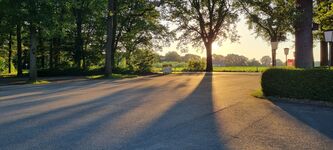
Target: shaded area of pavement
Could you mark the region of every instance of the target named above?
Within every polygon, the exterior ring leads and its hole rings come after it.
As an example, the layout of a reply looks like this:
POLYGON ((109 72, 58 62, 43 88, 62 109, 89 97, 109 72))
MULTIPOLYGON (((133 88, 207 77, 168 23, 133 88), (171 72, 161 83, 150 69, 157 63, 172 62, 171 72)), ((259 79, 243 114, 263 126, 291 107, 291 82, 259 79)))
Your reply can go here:
POLYGON ((291 115, 309 126, 324 135, 325 135, 330 138, 333 139, 333 121, 332 116, 333 118, 333 112, 331 107, 320 106, 316 105, 302 104, 297 104, 289 102, 278 101, 274 101, 274 104, 281 108, 283 110, 287 112, 291 115))
POLYGON ((192 73, 153 77, 147 77, 114 81, 108 80, 95 80, 34 86, 34 85, 0 87, 0 149, 150 149, 333 149, 333 133, 332 129, 333 117, 333 109, 322 107, 279 102, 272 102, 255 98, 249 95, 260 86, 260 74, 234 73, 216 73, 212 74, 192 73))
MULTIPOLYGON (((17 85, 23 85, 28 83, 29 79, 28 77, 13 77, 1 78, 0 76, 0 86, 17 85)), ((66 77, 40 77, 37 79, 51 82, 62 82, 77 81, 88 80, 88 78, 83 76, 70 76, 66 77)))

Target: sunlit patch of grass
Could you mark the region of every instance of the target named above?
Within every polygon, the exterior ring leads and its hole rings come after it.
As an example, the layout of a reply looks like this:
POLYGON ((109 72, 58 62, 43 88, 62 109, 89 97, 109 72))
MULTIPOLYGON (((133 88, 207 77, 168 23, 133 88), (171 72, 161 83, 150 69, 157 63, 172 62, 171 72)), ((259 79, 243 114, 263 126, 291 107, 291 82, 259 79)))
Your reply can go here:
POLYGON ((214 71, 217 72, 263 72, 267 70, 268 69, 270 68, 268 67, 257 67, 253 66, 255 67, 245 66, 240 66, 238 67, 214 67, 214 71))
MULTIPOLYGON (((271 67, 265 67, 261 66, 255 67, 257 66, 233 66, 231 67, 214 67, 213 70, 215 72, 263 72, 270 68, 271 67)), ((186 72, 186 67, 174 67, 172 68, 173 72, 186 72)), ((155 67, 154 69, 153 67, 153 72, 162 72, 163 68, 159 68, 155 67)), ((284 67, 276 67, 279 68, 286 68, 284 67)))
POLYGON ((87 76, 88 79, 118 79, 133 78, 138 77, 138 75, 122 74, 112 74, 111 76, 99 75, 87 76))
POLYGON ((100 79, 105 78, 105 75, 95 75, 91 76, 87 76, 88 79, 100 79))
POLYGON ((257 89, 259 90, 254 91, 251 95, 257 98, 264 99, 265 99, 264 93, 263 93, 262 89, 257 89))
POLYGON ((44 80, 39 80, 35 81, 27 81, 28 84, 39 85, 47 84, 51 83, 51 82, 44 80))

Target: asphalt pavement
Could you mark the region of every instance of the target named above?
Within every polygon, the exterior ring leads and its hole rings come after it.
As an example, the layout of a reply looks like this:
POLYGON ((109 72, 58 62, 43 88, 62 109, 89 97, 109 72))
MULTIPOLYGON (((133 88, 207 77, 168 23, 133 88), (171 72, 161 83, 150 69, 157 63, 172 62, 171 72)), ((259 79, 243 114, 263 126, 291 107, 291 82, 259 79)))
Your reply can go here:
POLYGON ((89 149, 152 149, 243 149, 312 149, 316 150, 323 149, 333 150, 333 108, 303 104, 292 103, 281 101, 271 101, 252 97, 251 93, 260 88, 260 74, 252 73, 215 73, 211 74, 199 73, 189 73, 154 77, 150 76, 131 79, 117 80, 89 80, 53 83, 45 85, 16 85, 0 87, 0 150, 19 150, 23 149, 42 150, 77 149, 82 150, 89 149))

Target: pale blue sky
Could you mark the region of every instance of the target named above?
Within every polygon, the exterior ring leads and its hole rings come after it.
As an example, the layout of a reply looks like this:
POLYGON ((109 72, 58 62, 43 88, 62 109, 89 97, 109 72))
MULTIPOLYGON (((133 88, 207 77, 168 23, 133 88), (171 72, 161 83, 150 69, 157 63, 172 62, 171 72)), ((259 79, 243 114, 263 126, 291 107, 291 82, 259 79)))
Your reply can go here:
MULTIPOLYGON (((231 43, 229 40, 223 42, 222 46, 219 46, 216 44, 213 45, 213 53, 218 54, 224 55, 231 54, 237 54, 245 56, 251 59, 255 57, 258 61, 263 56, 267 55, 271 56, 271 52, 270 43, 261 39, 260 37, 256 38, 256 36, 253 31, 249 30, 244 18, 240 18, 240 20, 237 24, 237 28, 240 38, 238 42, 231 43)), ((290 48, 289 58, 293 58, 294 44, 294 37, 290 35, 287 41, 279 44, 279 48, 277 52, 277 58, 285 61, 284 48, 290 48)), ((315 61, 320 61, 319 43, 316 41, 314 41, 314 55, 315 61)), ((176 43, 172 43, 170 47, 164 47, 162 52, 159 53, 164 54, 170 51, 177 51, 181 53, 176 47, 176 43)), ((196 54, 205 57, 205 51, 199 51, 190 48, 189 53, 196 54)))

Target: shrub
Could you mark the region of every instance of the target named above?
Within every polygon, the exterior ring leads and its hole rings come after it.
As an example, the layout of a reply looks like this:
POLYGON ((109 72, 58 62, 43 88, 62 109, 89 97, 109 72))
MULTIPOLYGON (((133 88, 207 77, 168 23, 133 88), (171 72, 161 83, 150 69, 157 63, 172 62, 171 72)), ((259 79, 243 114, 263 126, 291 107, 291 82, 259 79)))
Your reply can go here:
POLYGON ((198 60, 192 59, 190 60, 189 60, 187 64, 186 71, 204 71, 206 66, 206 64, 204 60, 198 60))
POLYGON ((329 101, 333 102, 333 70, 317 69, 306 70, 296 69, 269 69, 263 73, 262 78, 262 88, 265 96, 273 96, 291 98, 316 100, 329 101))
POLYGON ((6 60, 4 58, 0 57, 0 73, 4 72, 6 69, 6 60))
POLYGON ((141 49, 137 50, 133 56, 132 60, 132 64, 131 69, 132 67, 134 71, 138 73, 150 73, 152 71, 152 67, 153 65, 157 60, 156 55, 153 51, 149 50, 144 50, 141 49))

